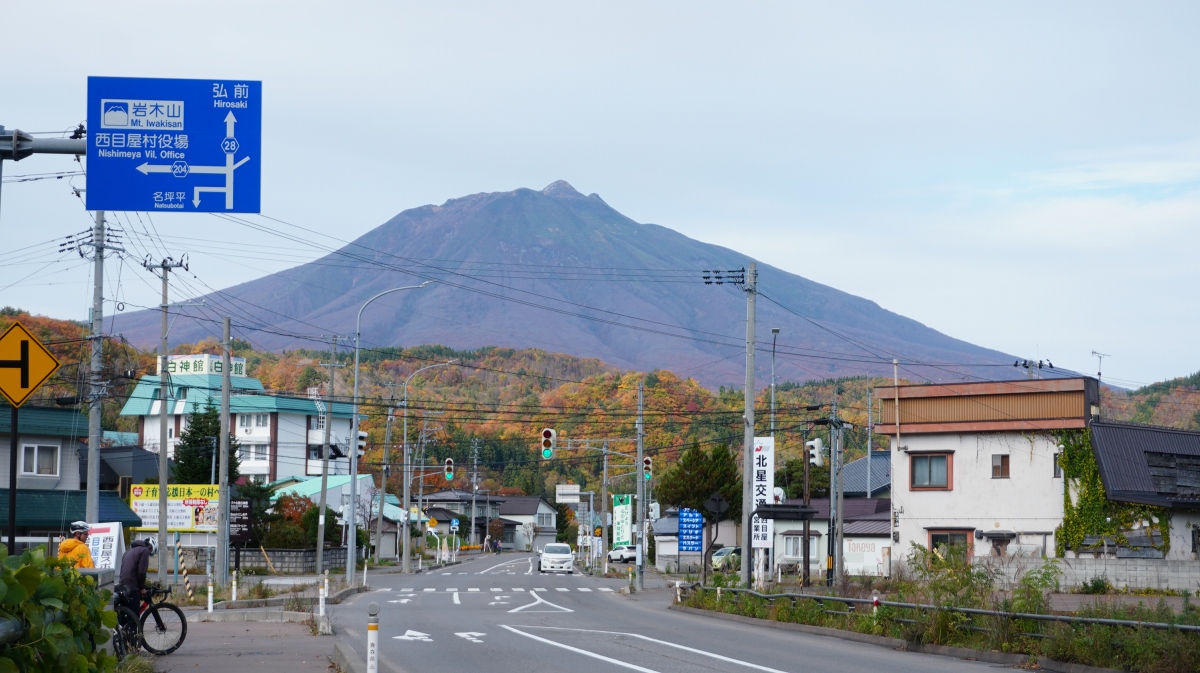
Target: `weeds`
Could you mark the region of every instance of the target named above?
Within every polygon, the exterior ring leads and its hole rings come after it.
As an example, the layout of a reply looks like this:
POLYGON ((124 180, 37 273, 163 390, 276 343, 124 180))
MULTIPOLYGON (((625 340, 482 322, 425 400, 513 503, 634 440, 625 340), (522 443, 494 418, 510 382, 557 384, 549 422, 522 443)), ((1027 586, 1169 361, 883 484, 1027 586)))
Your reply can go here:
POLYGON ((155 673, 156 669, 156 658, 152 656, 139 653, 131 653, 119 660, 115 669, 116 673, 155 673))

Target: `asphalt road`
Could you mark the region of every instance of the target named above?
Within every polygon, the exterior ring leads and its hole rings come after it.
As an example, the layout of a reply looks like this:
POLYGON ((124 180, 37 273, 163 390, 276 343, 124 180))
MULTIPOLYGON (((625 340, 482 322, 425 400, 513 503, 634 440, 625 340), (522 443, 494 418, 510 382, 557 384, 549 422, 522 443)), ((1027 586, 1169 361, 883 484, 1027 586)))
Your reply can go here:
POLYGON ((535 569, 536 557, 526 554, 487 555, 448 569, 416 575, 375 575, 369 583, 378 589, 331 608, 336 632, 362 655, 365 650, 367 603, 379 603, 381 673, 428 673, 478 671, 486 673, 535 673, 555 671, 639 671, 656 673, 858 671, 895 673, 985 671, 994 665, 922 654, 899 652, 875 646, 712 619, 668 610, 673 593, 664 589, 627 596, 617 592, 626 582, 575 575, 542 575, 535 569))

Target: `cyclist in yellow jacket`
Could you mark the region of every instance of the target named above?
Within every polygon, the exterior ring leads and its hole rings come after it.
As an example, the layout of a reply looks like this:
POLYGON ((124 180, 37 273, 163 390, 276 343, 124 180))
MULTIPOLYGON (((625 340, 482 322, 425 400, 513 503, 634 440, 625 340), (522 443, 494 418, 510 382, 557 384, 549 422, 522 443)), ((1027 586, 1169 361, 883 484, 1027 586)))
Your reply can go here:
POLYGON ((64 540, 60 545, 58 555, 59 559, 69 559, 76 568, 95 568, 87 541, 90 528, 88 523, 81 521, 75 521, 70 526, 71 537, 64 540))

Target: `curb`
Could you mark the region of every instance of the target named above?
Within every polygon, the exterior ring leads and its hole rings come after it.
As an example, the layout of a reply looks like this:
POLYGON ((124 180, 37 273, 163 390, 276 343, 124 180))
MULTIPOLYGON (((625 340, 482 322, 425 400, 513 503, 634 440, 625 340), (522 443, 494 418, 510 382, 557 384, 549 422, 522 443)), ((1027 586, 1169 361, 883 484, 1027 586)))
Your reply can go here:
POLYGON ((340 641, 335 644, 333 656, 331 658, 332 663, 345 673, 366 673, 366 664, 350 646, 340 641))
MULTIPOLYGON (((997 652, 947 646, 910 643, 900 639, 854 632, 838 629, 762 619, 712 611, 672 604, 668 609, 697 615, 784 630, 801 632, 876 645, 896 650, 921 653, 1007 665, 1026 665, 1031 659, 1030 655, 997 652)), ((1037 668, 1058 673, 1128 673, 1115 669, 1103 668, 1074 663, 1061 662, 1046 658, 1037 658, 1037 668)))

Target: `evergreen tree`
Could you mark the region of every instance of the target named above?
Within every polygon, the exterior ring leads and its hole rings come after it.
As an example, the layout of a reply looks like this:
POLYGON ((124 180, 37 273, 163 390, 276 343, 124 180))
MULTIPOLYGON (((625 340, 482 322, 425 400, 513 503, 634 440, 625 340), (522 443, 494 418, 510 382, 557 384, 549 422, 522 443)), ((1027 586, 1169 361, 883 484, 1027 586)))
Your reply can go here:
MULTIPOLYGON (((265 484, 260 484, 253 481, 248 481, 237 486, 236 491, 238 498, 249 500, 250 510, 250 547, 262 545, 273 524, 284 519, 283 514, 272 513, 272 498, 276 489, 265 484)), ((311 538, 315 542, 315 531, 311 538)), ((332 520, 327 518, 327 523, 332 520)))
MULTIPOLYGON (((794 459, 786 461, 783 467, 777 469, 775 475, 775 485, 784 489, 788 498, 802 498, 804 487, 804 459, 794 459)), ((830 476, 828 464, 820 466, 810 466, 809 478, 810 498, 828 498, 830 490, 830 476)))
MULTIPOLYGON (((175 450, 175 455, 171 478, 171 482, 177 484, 210 484, 213 474, 213 452, 219 448, 220 424, 219 410, 209 401, 202 411, 197 403, 193 403, 191 416, 186 429, 182 432, 175 450)), ((228 467, 230 484, 236 483, 239 476, 238 443, 235 436, 231 432, 230 439, 228 467)))
POLYGON ((716 445, 706 454, 696 439, 684 453, 679 461, 656 485, 657 498, 666 504, 698 510, 707 517, 711 517, 703 505, 713 493, 719 492, 730 505, 724 515, 724 519, 738 519, 741 515, 741 479, 738 473, 736 454, 732 449, 723 445, 716 445))

